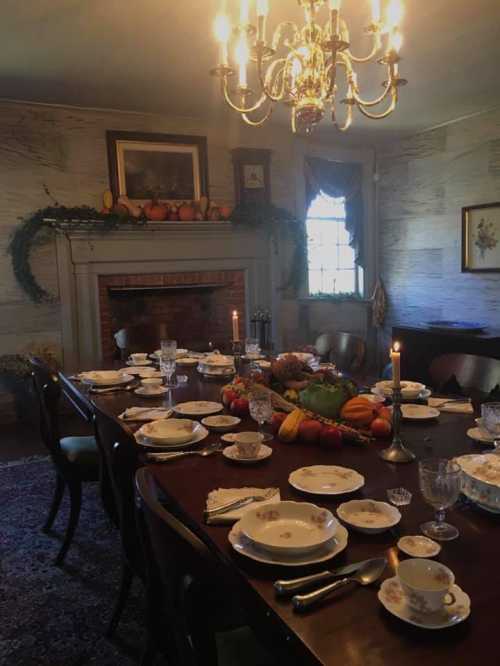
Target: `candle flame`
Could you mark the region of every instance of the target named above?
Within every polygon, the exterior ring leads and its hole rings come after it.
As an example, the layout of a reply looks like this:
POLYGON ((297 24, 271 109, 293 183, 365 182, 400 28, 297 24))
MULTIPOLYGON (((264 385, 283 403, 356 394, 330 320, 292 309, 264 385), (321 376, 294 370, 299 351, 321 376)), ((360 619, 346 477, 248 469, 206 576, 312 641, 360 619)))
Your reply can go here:
POLYGON ((395 352, 399 352, 401 347, 400 343, 396 341, 393 346, 393 351, 395 352))
POLYGON ((229 41, 230 33, 230 24, 228 18, 225 14, 219 14, 216 18, 214 24, 214 32, 217 40, 221 43, 226 43, 229 41))
POLYGON ((398 27, 402 21, 404 14, 404 8, 402 0, 390 0, 386 10, 385 21, 384 21, 386 29, 389 30, 394 29, 398 27))
POLYGON ((236 310, 234 310, 232 314, 233 317, 237 317, 238 315, 238 311, 236 310))

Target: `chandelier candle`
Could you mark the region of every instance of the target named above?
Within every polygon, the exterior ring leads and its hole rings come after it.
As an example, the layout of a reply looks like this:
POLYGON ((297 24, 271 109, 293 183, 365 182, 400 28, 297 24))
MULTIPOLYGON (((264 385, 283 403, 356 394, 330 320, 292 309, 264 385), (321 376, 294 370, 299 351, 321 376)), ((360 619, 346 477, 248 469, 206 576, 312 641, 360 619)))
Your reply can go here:
POLYGON ((275 105, 281 103, 291 109, 291 125, 294 132, 310 133, 328 112, 339 131, 346 131, 352 123, 355 109, 368 118, 375 120, 385 118, 393 112, 397 105, 400 87, 407 83, 398 73, 402 40, 401 25, 404 14, 402 0, 387 0, 383 13, 381 0, 370 0, 371 13, 364 31, 372 45, 363 55, 355 55, 351 50, 350 35, 346 20, 349 5, 356 6, 355 0, 295 0, 303 11, 303 24, 284 21, 277 25, 269 40, 266 31, 271 9, 271 0, 240 0, 236 22, 232 25, 226 13, 216 17, 215 34, 220 46, 220 61, 210 73, 220 79, 222 95, 229 106, 239 114, 248 125, 257 126, 264 124, 271 114, 275 105), (384 68, 382 94, 372 99, 365 99, 360 93, 356 69, 366 63, 377 63, 384 68), (345 92, 342 97, 339 93, 339 83, 345 92), (230 63, 228 53, 235 59, 230 63), (235 45, 228 48, 229 40, 235 45), (380 110, 372 110, 380 105, 380 110))
POLYGON ((395 342, 391 351, 392 370, 393 382, 393 388, 400 389, 401 385, 401 381, 400 360, 401 362, 400 346, 399 342, 395 342))

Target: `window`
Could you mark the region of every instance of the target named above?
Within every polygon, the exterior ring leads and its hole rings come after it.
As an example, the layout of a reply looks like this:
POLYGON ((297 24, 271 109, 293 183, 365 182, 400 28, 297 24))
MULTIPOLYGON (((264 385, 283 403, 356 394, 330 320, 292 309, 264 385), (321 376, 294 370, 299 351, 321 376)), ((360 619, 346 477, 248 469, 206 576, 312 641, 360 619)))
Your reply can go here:
POLYGON ((355 264, 354 257, 354 251, 349 245, 349 234, 346 229, 345 222, 345 198, 333 198, 321 193, 312 202, 308 211, 306 223, 308 262, 308 282, 310 295, 331 295, 340 294, 361 295, 363 291, 362 280, 362 269, 355 264))

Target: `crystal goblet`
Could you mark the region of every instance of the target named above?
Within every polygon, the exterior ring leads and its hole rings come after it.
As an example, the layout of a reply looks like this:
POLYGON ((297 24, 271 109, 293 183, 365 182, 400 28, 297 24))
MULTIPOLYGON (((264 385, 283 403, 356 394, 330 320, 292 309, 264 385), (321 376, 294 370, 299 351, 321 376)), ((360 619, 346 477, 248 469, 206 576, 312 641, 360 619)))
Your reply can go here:
POLYGON ((457 500, 461 490, 462 478, 461 468, 457 463, 444 459, 430 459, 419 462, 419 481, 420 489, 424 498, 436 511, 435 521, 430 521, 421 525, 421 532, 430 538, 443 541, 451 540, 459 536, 459 532, 457 528, 445 522, 445 510, 453 505, 457 500))
POLYGON ((268 441, 272 439, 272 435, 264 431, 264 423, 270 421, 272 416, 273 410, 270 396, 267 392, 261 391, 263 392, 255 392, 250 395, 249 402, 249 409, 251 417, 259 424, 259 432, 263 437, 262 441, 268 441))

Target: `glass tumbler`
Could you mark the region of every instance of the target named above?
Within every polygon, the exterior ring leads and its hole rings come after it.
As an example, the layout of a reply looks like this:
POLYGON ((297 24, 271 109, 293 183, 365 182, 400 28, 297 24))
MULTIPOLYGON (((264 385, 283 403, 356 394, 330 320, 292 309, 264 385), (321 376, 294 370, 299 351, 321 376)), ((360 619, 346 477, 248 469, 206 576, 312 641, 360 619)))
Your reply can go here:
POLYGON ((161 343, 160 369, 162 375, 166 377, 166 386, 173 389, 175 386, 172 379, 176 369, 177 343, 175 340, 162 340, 161 343))

